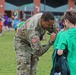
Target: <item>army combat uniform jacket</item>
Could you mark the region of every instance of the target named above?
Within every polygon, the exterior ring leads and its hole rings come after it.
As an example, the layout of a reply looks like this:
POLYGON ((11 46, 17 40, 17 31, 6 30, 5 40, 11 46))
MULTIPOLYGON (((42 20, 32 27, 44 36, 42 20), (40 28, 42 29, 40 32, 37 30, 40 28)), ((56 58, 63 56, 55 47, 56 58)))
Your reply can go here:
MULTIPOLYGON (((20 42, 22 46, 19 47, 19 48, 24 46, 29 47, 30 47, 30 50, 28 47, 28 50, 25 49, 25 51, 27 51, 31 53, 34 54, 38 54, 36 55, 40 56, 46 52, 52 44, 51 42, 50 44, 49 40, 45 45, 41 45, 40 41, 45 33, 46 31, 47 30, 43 29, 40 23, 40 18, 41 20, 42 13, 38 13, 40 14, 37 14, 33 16, 25 21, 24 25, 23 25, 19 28, 18 29, 16 34, 15 35, 15 41, 18 41, 20 42)), ((15 45, 17 46, 21 45, 17 43, 19 42, 16 42, 15 45)))

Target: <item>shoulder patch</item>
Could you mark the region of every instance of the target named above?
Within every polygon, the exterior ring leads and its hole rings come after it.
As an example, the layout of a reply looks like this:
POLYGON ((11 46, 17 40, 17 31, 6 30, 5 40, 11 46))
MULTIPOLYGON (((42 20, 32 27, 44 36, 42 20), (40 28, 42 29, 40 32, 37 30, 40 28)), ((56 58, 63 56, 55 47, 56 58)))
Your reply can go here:
POLYGON ((38 40, 37 36, 36 38, 32 38, 31 42, 32 41, 34 43, 38 41, 38 40))

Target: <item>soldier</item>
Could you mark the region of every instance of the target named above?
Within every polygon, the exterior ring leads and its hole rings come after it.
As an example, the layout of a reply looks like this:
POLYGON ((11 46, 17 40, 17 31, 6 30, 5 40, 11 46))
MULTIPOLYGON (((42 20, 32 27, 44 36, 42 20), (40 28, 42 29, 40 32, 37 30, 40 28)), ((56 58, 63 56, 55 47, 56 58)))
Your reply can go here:
POLYGON ((46 31, 47 30, 49 29, 53 31, 53 27, 56 27, 52 25, 54 24, 54 17, 52 13, 50 12, 45 12, 43 13, 39 13, 31 17, 25 21, 24 25, 23 25, 17 29, 17 32, 15 33, 14 44, 15 49, 17 58, 17 71, 18 75, 36 75, 36 68, 38 60, 38 57, 42 55, 46 52, 47 52, 47 51, 53 43, 56 34, 54 33, 51 34, 48 42, 46 43, 48 44, 42 45, 41 46, 40 40, 41 42, 42 38, 46 31))

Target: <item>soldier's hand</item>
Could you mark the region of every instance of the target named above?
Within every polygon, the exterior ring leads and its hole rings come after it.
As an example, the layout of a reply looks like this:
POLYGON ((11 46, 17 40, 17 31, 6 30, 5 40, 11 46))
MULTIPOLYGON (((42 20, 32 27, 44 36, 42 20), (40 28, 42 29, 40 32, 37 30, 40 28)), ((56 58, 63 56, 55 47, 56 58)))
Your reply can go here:
POLYGON ((50 35, 50 41, 54 42, 53 41, 55 40, 56 34, 57 33, 52 32, 50 35))
POLYGON ((57 34, 59 32, 59 28, 54 29, 54 32, 57 34))

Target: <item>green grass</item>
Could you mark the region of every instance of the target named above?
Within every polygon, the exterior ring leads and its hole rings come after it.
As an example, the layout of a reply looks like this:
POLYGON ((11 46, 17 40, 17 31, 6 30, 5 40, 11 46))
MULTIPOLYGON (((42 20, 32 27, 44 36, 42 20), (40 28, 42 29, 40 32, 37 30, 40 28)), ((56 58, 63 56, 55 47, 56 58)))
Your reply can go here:
MULTIPOLYGON (((16 72, 16 55, 14 49, 13 41, 14 35, 14 31, 10 31, 8 32, 4 32, 2 36, 0 36, 0 75, 17 75, 16 72)), ((51 63, 52 65, 51 61, 52 47, 50 47, 50 48, 44 55, 39 58, 39 61, 37 67, 37 75, 49 75, 51 67, 51 63)), ((43 44, 46 43, 47 40, 45 41, 40 42, 43 44)), ((47 35, 46 34, 47 38, 46 39, 49 39, 49 36, 47 35)))

